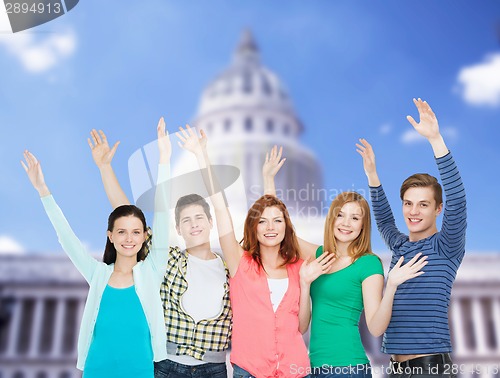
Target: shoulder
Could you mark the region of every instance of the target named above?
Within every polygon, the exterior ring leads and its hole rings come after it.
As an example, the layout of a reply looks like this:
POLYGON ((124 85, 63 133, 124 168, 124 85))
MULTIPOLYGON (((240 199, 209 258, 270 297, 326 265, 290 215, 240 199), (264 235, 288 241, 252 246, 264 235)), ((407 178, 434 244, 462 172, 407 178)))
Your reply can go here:
POLYGON ((383 267, 381 259, 376 255, 371 253, 367 253, 358 258, 354 263, 360 270, 363 274, 370 273, 378 273, 383 274, 383 267))

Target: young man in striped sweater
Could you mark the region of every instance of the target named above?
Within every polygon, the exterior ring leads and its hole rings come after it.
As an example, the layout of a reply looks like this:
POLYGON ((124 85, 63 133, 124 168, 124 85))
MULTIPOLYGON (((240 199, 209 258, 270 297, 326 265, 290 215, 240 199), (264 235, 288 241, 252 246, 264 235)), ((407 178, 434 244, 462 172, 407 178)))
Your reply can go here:
POLYGON ((442 189, 436 178, 427 174, 414 174, 404 181, 400 190, 403 214, 409 235, 402 233, 397 229, 391 209, 377 174, 373 149, 366 140, 361 139, 357 150, 363 158, 364 169, 368 178, 374 215, 379 231, 392 253, 391 269, 402 255, 407 261, 420 252, 429 258, 422 276, 408 281, 398 287, 394 300, 391 320, 383 338, 382 351, 391 355, 391 377, 428 376, 453 377, 455 371, 450 356, 452 350, 448 320, 448 310, 452 286, 465 252, 466 212, 466 199, 463 184, 455 162, 440 133, 436 117, 427 102, 413 99, 420 116, 419 124, 410 116, 406 117, 417 132, 428 140, 433 150, 446 198, 443 210, 442 189), (444 212, 441 231, 437 229, 436 218, 444 212))

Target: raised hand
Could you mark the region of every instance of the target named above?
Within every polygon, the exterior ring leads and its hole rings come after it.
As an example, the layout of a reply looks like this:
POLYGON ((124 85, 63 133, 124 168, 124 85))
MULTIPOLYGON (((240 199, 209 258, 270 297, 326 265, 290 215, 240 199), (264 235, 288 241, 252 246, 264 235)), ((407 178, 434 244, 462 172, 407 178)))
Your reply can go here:
POLYGON ((440 135, 438 122, 436 116, 427 102, 422 100, 420 98, 416 99, 412 99, 417 108, 419 113, 420 121, 421 122, 417 123, 412 116, 408 115, 407 119, 417 132, 421 135, 428 139, 432 139, 436 138, 440 135))
POLYGON ((363 160, 363 164, 364 170, 369 182, 369 185, 375 187, 380 185, 376 168, 375 155, 372 147, 366 139, 359 138, 360 144, 356 143, 356 147, 357 147, 356 151, 362 156, 363 160))
POLYGON ((179 127, 180 132, 176 132, 176 136, 179 138, 178 145, 182 148, 195 154, 195 155, 199 155, 203 154, 206 149, 207 139, 205 132, 201 128, 200 133, 201 137, 198 137, 194 129, 187 125, 186 124, 186 129, 179 127))
POLYGON ((310 284, 321 275, 326 273, 330 268, 335 261, 335 255, 329 252, 325 252, 317 258, 311 261, 311 258, 309 258, 303 262, 299 271, 301 283, 309 285, 310 284))
POLYGON ((89 146, 91 150, 93 159, 96 165, 100 168, 105 165, 110 165, 114 155, 120 142, 118 140, 110 149, 105 133, 101 130, 97 131, 93 128, 90 133, 91 137, 87 139, 89 146))
POLYGON ((274 178, 274 177, 283 165, 287 158, 282 158, 283 147, 279 148, 275 145, 268 154, 266 153, 265 161, 263 165, 262 170, 263 177, 274 178))
POLYGON ((43 174, 40 163, 32 153, 25 149, 24 156, 25 162, 21 160, 21 163, 24 169, 27 174, 30 181, 41 197, 51 194, 45 182, 43 174))
POLYGON ((158 146, 160 154, 160 163, 164 164, 169 162, 170 160, 172 150, 169 135, 167 130, 166 132, 166 127, 165 122, 163 117, 161 117, 158 123, 157 128, 157 132, 158 146))
POLYGON ((393 287, 397 287, 402 283, 408 280, 419 276, 425 273, 425 272, 421 270, 428 263, 427 256, 421 257, 422 253, 418 253, 409 261, 404 265, 402 265, 404 260, 403 255, 397 262, 389 273, 387 283, 388 286, 392 285, 393 287))
POLYGON ((362 156, 363 160, 363 165, 366 175, 369 176, 372 174, 376 173, 376 169, 375 156, 373 149, 366 139, 359 138, 360 144, 356 143, 356 147, 357 147, 356 151, 362 156))

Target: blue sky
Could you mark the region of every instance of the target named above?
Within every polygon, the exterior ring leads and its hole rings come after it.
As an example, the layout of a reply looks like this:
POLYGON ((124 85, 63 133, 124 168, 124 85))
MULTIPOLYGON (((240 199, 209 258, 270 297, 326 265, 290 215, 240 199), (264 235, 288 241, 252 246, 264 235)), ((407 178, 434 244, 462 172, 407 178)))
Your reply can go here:
MULTIPOLYGON (((277 74, 285 84, 305 128, 301 142, 314 150, 323 167, 325 188, 366 190, 366 180, 353 144, 362 136, 374 145, 381 177, 400 226, 398 187, 409 174, 422 171, 437 174, 430 146, 414 135, 404 116, 417 113, 410 99, 417 96, 427 100, 437 114, 443 134, 460 167, 468 195, 469 220, 467 248, 471 251, 499 251, 497 242, 499 203, 498 199, 500 151, 498 147, 500 112, 500 4, 497 0, 472 1, 335 1, 327 0, 274 2, 258 1, 202 1, 94 2, 82 0, 71 12, 51 22, 22 33, 10 34, 4 13, 0 15, 0 121, 2 136, 0 152, 0 211, 0 249, 13 248, 35 253, 60 251, 60 247, 38 199, 18 161, 27 147, 41 159, 49 186, 81 240, 96 252, 104 246, 106 222, 110 209, 85 140, 91 128, 103 128, 111 141, 122 140, 113 166, 129 196, 127 162, 134 150, 154 140, 154 128, 160 115, 164 115, 170 131, 194 118, 202 89, 229 64, 243 28, 251 28, 259 46, 263 63, 277 74)), ((376 231, 372 240, 377 251, 385 249, 376 231)))

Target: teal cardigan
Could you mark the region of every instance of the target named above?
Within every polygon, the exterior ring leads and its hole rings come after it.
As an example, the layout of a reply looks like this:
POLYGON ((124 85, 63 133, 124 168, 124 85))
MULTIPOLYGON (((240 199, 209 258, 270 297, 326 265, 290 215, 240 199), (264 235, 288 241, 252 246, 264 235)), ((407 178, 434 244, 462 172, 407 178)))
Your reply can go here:
MULTIPOLYGON (((133 268, 133 274, 135 289, 144 311, 150 331, 154 361, 160 361, 167 358, 166 343, 166 335, 162 302, 160 296, 160 287, 166 270, 169 247, 169 190, 167 185, 159 185, 160 190, 156 190, 153 230, 152 248, 146 259, 137 263, 133 268)), ((114 269, 114 264, 108 265, 95 259, 89 255, 80 241, 76 236, 52 196, 52 194, 41 198, 45 210, 58 236, 60 244, 75 266, 90 285, 89 291, 81 323, 78 341, 78 353, 77 368, 83 370, 90 346, 103 292, 114 269)), ((170 175, 170 168, 168 164, 160 164, 158 171, 158 183, 166 182, 170 175)))

